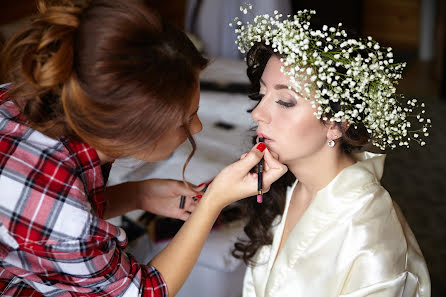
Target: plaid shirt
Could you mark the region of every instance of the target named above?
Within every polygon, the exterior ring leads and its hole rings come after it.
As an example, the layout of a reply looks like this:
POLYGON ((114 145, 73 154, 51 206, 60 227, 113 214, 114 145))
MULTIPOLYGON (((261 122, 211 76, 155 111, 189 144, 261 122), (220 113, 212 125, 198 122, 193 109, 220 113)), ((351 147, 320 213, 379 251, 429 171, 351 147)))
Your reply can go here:
POLYGON ((52 139, 20 123, 18 110, 13 103, 6 98, 5 89, 0 87, 0 296, 167 296, 167 287, 162 277, 154 267, 139 264, 129 255, 123 251, 127 244, 127 238, 124 231, 102 219, 105 204, 104 195, 105 186, 98 156, 95 150, 85 143, 71 142, 52 139))

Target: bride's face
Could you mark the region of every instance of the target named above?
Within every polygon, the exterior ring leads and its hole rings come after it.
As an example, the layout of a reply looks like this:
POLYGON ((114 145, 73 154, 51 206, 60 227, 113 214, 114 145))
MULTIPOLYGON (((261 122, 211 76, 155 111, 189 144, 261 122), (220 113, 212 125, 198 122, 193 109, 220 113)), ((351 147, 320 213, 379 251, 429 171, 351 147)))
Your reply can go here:
POLYGON ((270 150, 278 154, 281 161, 286 164, 291 162, 297 159, 309 157, 327 146, 327 127, 313 114, 315 110, 309 101, 304 99, 303 95, 287 87, 292 86, 289 80, 289 77, 280 71, 280 67, 283 66, 279 58, 273 55, 268 62, 261 78, 260 85, 260 94, 264 96, 252 113, 252 118, 257 122, 258 126, 257 133, 265 138, 265 143, 270 150))

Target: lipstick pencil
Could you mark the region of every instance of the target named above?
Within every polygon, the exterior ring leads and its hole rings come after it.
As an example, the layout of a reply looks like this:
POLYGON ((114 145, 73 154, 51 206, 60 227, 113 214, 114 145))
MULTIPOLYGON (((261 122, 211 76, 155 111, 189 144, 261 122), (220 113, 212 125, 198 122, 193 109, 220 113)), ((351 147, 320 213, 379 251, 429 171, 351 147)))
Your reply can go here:
MULTIPOLYGON (((263 199, 263 189, 262 191, 263 183, 263 173, 264 159, 262 158, 258 164, 257 168, 258 180, 258 188, 257 201, 258 203, 262 203, 263 199)), ((262 142, 264 142, 264 138, 263 137, 259 137, 259 143, 262 142)))

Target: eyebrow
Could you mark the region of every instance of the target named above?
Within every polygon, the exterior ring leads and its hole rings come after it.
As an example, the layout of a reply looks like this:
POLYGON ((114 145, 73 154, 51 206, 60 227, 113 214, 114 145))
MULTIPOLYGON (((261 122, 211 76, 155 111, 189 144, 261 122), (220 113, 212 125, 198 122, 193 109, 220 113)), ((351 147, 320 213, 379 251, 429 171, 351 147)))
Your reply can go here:
MULTIPOLYGON (((303 97, 301 93, 300 93, 296 90, 293 88, 289 88, 289 86, 288 85, 280 84, 276 84, 274 87, 274 89, 279 90, 284 89, 288 89, 292 91, 298 95, 302 97, 303 97)), ((260 78, 260 83, 264 85, 265 86, 266 86, 265 82, 260 78)))

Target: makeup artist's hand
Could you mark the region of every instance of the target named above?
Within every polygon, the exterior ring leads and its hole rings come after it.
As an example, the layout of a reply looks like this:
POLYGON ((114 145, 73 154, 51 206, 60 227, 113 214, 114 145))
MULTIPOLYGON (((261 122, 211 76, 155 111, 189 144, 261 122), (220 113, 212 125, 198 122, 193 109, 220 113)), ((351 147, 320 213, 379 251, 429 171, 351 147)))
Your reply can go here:
POLYGON ((134 185, 138 187, 137 202, 137 208, 145 210, 151 213, 167 217, 187 220, 195 208, 198 202, 193 200, 192 197, 204 194, 200 191, 204 189, 204 185, 197 187, 191 185, 192 190, 187 188, 182 181, 167 179, 151 179, 143 181, 137 182, 134 185), (180 203, 180 198, 182 195, 186 197, 183 210, 179 207, 180 203))
POLYGON ((209 186, 203 198, 208 197, 214 201, 221 203, 220 207, 224 207, 229 204, 238 200, 257 194, 257 173, 250 173, 250 170, 258 164, 262 157, 264 158, 263 183, 264 192, 268 191, 272 183, 278 179, 287 172, 288 168, 284 165, 275 157, 271 153, 262 143, 254 145, 251 151, 243 155, 240 160, 226 167, 217 175, 209 186))

